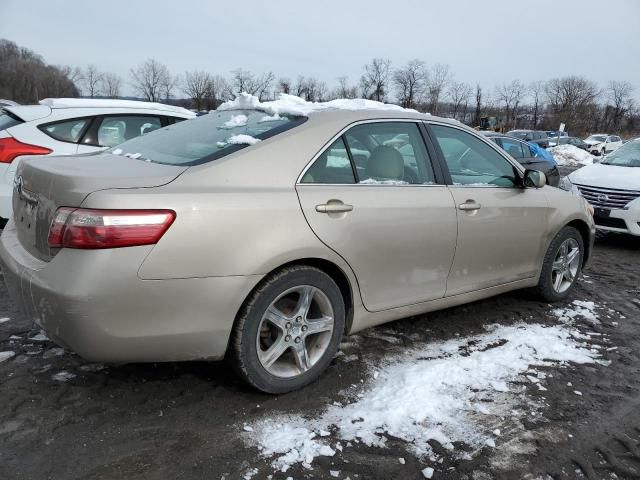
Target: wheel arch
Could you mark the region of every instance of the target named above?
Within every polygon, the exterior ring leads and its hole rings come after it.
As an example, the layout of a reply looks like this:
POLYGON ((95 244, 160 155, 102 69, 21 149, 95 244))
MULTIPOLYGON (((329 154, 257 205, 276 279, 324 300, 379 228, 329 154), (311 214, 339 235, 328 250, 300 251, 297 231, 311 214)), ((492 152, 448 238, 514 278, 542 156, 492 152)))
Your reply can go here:
MULTIPOLYGON (((278 266, 267 273, 263 278, 246 296, 236 313, 232 329, 235 329, 239 318, 245 306, 256 290, 258 290, 269 277, 282 269, 293 266, 308 266, 317 268, 329 276, 338 286, 343 297, 345 309, 345 328, 344 333, 349 332, 353 324, 354 308, 354 292, 350 281, 344 270, 330 260, 320 258, 310 257, 293 260, 278 266)), ((230 343, 228 343, 226 351, 228 352, 230 343)))
POLYGON ((590 257, 592 245, 590 239, 590 230, 589 225, 585 222, 578 219, 574 219, 567 224, 567 226, 570 226, 576 229, 580 234, 582 238, 585 251, 582 266, 584 266, 587 262, 590 257))

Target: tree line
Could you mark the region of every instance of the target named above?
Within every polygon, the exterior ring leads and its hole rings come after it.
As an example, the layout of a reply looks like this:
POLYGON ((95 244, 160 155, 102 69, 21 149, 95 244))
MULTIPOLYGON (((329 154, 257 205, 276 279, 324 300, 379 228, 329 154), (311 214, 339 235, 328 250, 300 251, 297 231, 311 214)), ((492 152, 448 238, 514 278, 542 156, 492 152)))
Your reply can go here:
POLYGON ((38 55, 7 40, 0 40, 0 97, 9 98, 22 103, 31 103, 48 96, 74 96, 116 98, 121 96, 126 82, 138 97, 151 101, 178 104, 197 110, 211 110, 242 92, 252 93, 263 101, 275 98, 281 93, 296 95, 308 101, 325 101, 337 98, 363 98, 392 103, 437 115, 453 118, 472 126, 478 126, 486 117, 496 129, 508 130, 517 128, 556 129, 562 121, 572 133, 578 135, 599 131, 633 134, 640 132, 640 109, 634 100, 635 89, 628 81, 613 80, 603 87, 583 76, 569 76, 528 83, 515 79, 488 89, 456 79, 449 66, 442 64, 429 65, 423 60, 415 59, 396 67, 387 58, 375 58, 363 66, 360 78, 352 84, 347 76, 338 76, 333 87, 314 76, 278 77, 272 72, 257 73, 239 68, 224 76, 197 69, 176 75, 158 60, 150 59, 131 69, 126 79, 114 73, 100 71, 94 64, 82 68, 47 65, 38 55))

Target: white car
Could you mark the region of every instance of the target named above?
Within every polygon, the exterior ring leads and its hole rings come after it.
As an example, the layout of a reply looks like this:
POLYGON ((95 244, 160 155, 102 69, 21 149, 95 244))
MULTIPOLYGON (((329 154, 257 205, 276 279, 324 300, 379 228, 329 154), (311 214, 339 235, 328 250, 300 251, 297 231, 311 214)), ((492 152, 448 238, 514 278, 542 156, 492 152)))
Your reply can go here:
POLYGON ((194 113, 183 108, 160 104, 135 101, 117 100, 75 99, 45 99, 39 105, 5 106, 0 107, 0 220, 3 224, 11 215, 15 172, 22 157, 36 155, 64 155, 83 154, 103 150, 130 139, 183 120, 195 117, 194 113))
POLYGON ((616 150, 623 145, 622 139, 618 136, 606 134, 593 134, 583 141, 588 145, 588 151, 593 154, 603 156, 616 150))
POLYGON ((594 218, 597 229, 631 234, 640 236, 640 138, 628 142, 607 157, 600 163, 586 166, 570 174, 569 179, 575 192, 580 194, 595 208, 594 218))

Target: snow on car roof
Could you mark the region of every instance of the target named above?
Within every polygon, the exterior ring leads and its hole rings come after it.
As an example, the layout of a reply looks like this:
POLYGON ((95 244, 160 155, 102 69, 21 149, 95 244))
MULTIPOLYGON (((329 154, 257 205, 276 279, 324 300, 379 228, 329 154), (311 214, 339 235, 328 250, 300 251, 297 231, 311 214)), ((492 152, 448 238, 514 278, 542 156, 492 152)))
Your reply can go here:
POLYGON ((310 102, 296 96, 287 94, 280 94, 279 98, 273 101, 261 102, 258 97, 247 93, 242 93, 233 100, 223 103, 217 110, 258 110, 263 111, 272 115, 282 115, 305 116, 315 112, 331 110, 340 110, 359 111, 363 110, 390 111, 410 113, 421 113, 415 110, 403 108, 399 106, 366 99, 338 99, 325 102, 310 102))
POLYGON ((190 117, 195 117, 195 113, 181 107, 157 103, 131 100, 103 99, 58 98, 48 98, 38 102, 42 105, 48 106, 53 109, 64 108, 119 108, 142 109, 150 109, 164 111, 184 115, 190 117))

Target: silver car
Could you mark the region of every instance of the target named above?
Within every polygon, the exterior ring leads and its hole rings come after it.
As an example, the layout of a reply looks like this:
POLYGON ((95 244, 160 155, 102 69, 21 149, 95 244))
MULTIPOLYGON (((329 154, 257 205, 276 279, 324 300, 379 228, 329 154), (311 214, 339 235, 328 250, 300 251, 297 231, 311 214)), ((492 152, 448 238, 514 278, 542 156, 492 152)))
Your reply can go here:
POLYGON ((90 360, 105 362, 148 362, 228 358, 241 377, 263 392, 280 393, 299 388, 316 379, 332 360, 343 335, 392 320, 465 303, 530 286, 547 302, 568 297, 591 251, 594 232, 592 210, 581 197, 545 185, 544 173, 525 169, 499 147, 458 122, 406 111, 332 109, 296 115, 262 110, 259 106, 246 110, 222 110, 133 139, 102 154, 22 162, 17 173, 13 199, 14 216, 0 237, 0 256, 4 278, 14 299, 56 342, 90 360))

